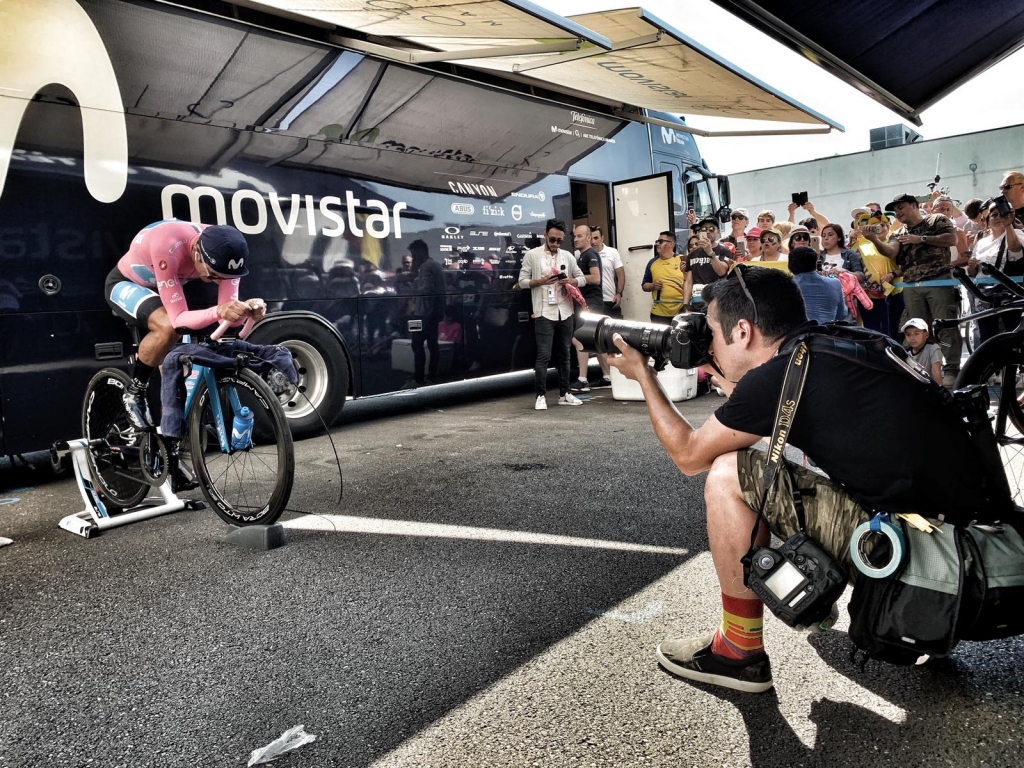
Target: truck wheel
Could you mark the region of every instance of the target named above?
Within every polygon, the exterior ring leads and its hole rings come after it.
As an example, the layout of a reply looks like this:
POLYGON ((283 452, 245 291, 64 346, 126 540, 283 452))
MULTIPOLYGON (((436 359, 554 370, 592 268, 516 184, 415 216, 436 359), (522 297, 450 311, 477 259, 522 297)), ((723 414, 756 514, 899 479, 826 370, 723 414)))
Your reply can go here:
POLYGON ((349 385, 349 370, 347 360, 337 339, 331 332, 315 321, 290 319, 271 323, 261 329, 256 338, 250 339, 255 344, 281 344, 292 353, 298 377, 298 387, 285 389, 270 382, 278 396, 294 437, 306 437, 322 433, 321 417, 329 427, 339 415, 344 405, 349 385))

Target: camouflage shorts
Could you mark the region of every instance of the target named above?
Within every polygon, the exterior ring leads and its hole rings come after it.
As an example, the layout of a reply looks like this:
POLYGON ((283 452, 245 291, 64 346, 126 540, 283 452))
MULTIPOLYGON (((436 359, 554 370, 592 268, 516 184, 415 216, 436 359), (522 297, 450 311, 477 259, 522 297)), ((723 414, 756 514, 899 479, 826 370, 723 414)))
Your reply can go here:
MULTIPOLYGON (((868 520, 870 516, 847 492, 824 476, 802 467, 790 465, 792 478, 802 495, 807 533, 835 558, 846 566, 849 574, 854 572, 849 554, 849 542, 854 530, 860 523, 868 520)), ((764 511, 772 533, 784 541, 799 532, 793 497, 790 473, 782 469, 764 511)), ((753 449, 738 451, 737 457, 739 480, 745 501, 756 511, 761 501, 766 453, 753 449)))

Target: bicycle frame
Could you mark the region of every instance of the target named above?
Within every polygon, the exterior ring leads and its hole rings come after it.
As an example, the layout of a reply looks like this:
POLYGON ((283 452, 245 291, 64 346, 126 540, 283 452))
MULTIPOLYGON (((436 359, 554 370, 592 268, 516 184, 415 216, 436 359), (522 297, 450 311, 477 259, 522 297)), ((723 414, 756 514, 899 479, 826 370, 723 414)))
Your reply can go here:
MULTIPOLYGON (((223 410, 220 396, 216 381, 216 373, 214 369, 200 365, 193 365, 193 373, 196 383, 200 380, 204 381, 209 395, 211 408, 220 446, 223 453, 228 454, 232 452, 229 439, 229 431, 223 410)), ((196 385, 187 389, 184 417, 187 425, 191 411, 195 404, 196 385)), ((236 391, 233 387, 227 392, 233 414, 238 413, 242 407, 236 391)))

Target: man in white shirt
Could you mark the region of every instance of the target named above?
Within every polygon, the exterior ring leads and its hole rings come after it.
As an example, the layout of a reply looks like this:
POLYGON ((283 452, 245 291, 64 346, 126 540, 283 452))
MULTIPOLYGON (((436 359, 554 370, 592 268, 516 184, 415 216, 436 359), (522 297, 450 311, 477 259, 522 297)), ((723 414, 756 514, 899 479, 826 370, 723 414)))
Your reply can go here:
POLYGON ((574 324, 573 302, 564 288, 570 284, 582 288, 586 280, 572 253, 560 248, 565 239, 566 225, 561 219, 549 219, 546 224, 545 245, 525 252, 517 285, 523 290, 530 288, 537 349, 535 367, 536 410, 547 410, 546 395, 547 371, 553 352, 557 352, 557 366, 560 394, 558 405, 583 405, 569 390, 570 353, 574 324))
POLYGON ((621 318, 621 309, 620 304, 625 285, 625 272, 623 263, 619 252, 614 248, 605 244, 603 237, 603 229, 599 226, 592 226, 591 231, 591 240, 592 246, 598 253, 602 260, 602 290, 605 312, 608 316, 621 318))
MULTIPOLYGON (((626 280, 624 266, 619 252, 613 247, 606 245, 604 241, 602 228, 594 225, 591 229, 591 238, 592 246, 598 253, 602 261, 602 288, 604 308, 604 314, 614 318, 622 318, 621 302, 626 280)), ((611 386, 610 371, 606 354, 598 353, 597 357, 602 373, 602 378, 596 386, 600 387, 611 386)))

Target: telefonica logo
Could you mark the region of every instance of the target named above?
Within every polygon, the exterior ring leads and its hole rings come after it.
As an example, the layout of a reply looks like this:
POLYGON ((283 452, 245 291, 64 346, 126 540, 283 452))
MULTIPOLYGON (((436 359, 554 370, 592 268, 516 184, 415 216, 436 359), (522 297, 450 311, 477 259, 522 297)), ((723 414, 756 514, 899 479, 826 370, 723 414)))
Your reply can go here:
POLYGON ((127 185, 128 167, 127 132, 120 92, 109 56, 91 19, 75 0, 1 0, 0 5, 0 27, 3 31, 3 55, 0 59, 0 195, 3 191, 15 140, 25 111, 37 92, 47 84, 58 83, 72 91, 80 106, 83 131, 85 182, 89 193, 100 202, 109 203, 120 199, 127 185))

